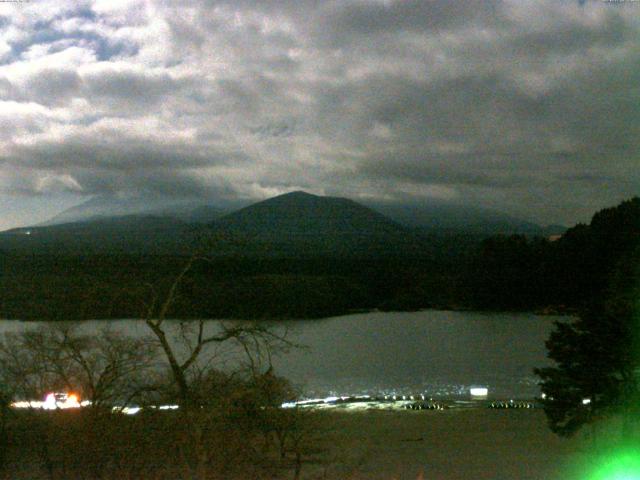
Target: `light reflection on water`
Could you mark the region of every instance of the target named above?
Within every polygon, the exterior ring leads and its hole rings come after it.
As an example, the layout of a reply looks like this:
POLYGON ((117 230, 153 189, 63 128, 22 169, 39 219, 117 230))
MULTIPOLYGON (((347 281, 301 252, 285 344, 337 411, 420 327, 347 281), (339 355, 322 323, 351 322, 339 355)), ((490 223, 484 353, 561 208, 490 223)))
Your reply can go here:
MULTIPOLYGON (((318 320, 278 322, 277 327, 288 331, 290 340, 307 346, 274 358, 275 371, 299 386, 306 397, 318 397, 353 395, 398 395, 425 394, 431 397, 467 397, 471 386, 488 386, 490 398, 528 398, 538 395, 537 381, 532 372, 533 368, 548 364, 544 343, 557 317, 542 317, 529 314, 484 314, 473 312, 423 311, 419 312, 372 312, 318 320)), ((147 334, 146 326, 141 320, 87 321, 83 328, 94 330, 105 324, 124 333, 137 336, 147 334)), ((0 332, 21 330, 26 327, 23 322, 0 321, 0 332)), ((221 362, 233 358, 233 350, 217 352, 221 362)), ((215 328, 216 322, 212 321, 208 328, 215 328)))
POLYGON ((547 365, 545 342, 557 317, 543 317, 530 314, 486 314, 474 312, 422 311, 418 312, 376 312, 332 318, 319 321, 290 322, 293 339, 310 346, 309 350, 294 351, 285 358, 276 360, 277 369, 293 380, 302 384, 311 396, 377 394, 401 394, 424 393, 434 397, 468 396, 470 386, 488 386, 490 397, 507 398, 526 398, 538 395, 539 391, 532 368, 547 365))

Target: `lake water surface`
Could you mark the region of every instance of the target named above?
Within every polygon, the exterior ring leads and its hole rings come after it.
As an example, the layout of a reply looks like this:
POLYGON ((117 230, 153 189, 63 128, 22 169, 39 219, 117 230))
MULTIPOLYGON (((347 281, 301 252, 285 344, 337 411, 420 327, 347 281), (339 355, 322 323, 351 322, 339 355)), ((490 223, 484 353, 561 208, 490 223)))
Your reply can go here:
MULTIPOLYGON (((533 368, 548 364, 544 343, 557 317, 543 317, 530 314, 492 314, 427 310, 418 312, 373 312, 316 320, 282 321, 293 341, 307 346, 274 358, 275 371, 291 380, 309 397, 335 395, 381 394, 398 395, 420 393, 435 397, 468 396, 468 387, 475 385, 488 387, 492 398, 528 398, 538 395, 539 391, 533 368)), ((84 328, 92 329, 105 324, 129 334, 140 335, 147 332, 144 323, 138 320, 85 322, 84 328)), ((0 333, 34 327, 39 324, 0 320, 0 333)))

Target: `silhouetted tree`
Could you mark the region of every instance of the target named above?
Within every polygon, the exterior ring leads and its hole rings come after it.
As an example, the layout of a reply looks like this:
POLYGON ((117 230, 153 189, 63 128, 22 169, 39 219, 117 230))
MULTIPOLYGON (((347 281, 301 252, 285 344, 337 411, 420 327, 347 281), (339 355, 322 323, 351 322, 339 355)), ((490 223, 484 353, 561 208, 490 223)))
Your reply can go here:
POLYGON ((571 436, 584 425, 603 418, 619 414, 623 415, 626 435, 630 433, 632 420, 638 413, 640 395, 640 290, 638 281, 640 270, 640 248, 620 263, 607 294, 593 299, 591 305, 584 309, 577 320, 556 322, 556 327, 546 344, 549 357, 557 363, 554 367, 536 369, 536 373, 541 379, 542 392, 546 395, 544 406, 551 430, 560 435, 571 436))
POLYGON ((3 375, 0 374, 0 473, 4 466, 7 448, 8 448, 8 442, 7 425, 10 412, 11 396, 4 380, 3 375))
MULTIPOLYGON (((265 453, 255 450, 255 436, 264 434, 265 425, 274 425, 283 428, 294 428, 294 424, 284 426, 278 423, 281 413, 274 407, 278 400, 287 395, 287 382, 271 374, 271 355, 274 349, 289 348, 292 344, 285 339, 286 332, 280 333, 264 322, 232 321, 209 322, 202 319, 189 321, 173 322, 167 320, 172 306, 180 294, 180 288, 196 262, 207 259, 194 255, 186 263, 164 294, 157 294, 153 288, 150 300, 145 307, 145 322, 154 336, 168 364, 170 386, 180 407, 180 414, 186 429, 182 447, 193 478, 207 478, 213 464, 223 469, 246 462, 254 468, 265 458, 265 453), (215 346, 233 344, 237 354, 233 372, 222 371, 215 346), (265 360, 268 366, 267 373, 263 373, 265 360), (225 445, 218 445, 221 439, 225 445)), ((270 426, 269 431, 277 428, 270 426)))
POLYGON ((594 215, 589 225, 580 224, 568 230, 557 242, 553 242, 549 261, 552 266, 548 280, 554 286, 555 296, 563 303, 572 305, 578 308, 587 308, 594 298, 600 298, 605 295, 611 281, 611 277, 620 263, 631 255, 635 247, 640 241, 640 198, 635 197, 614 207, 601 210, 594 215))
POLYGON ((207 351, 208 347, 229 342, 241 347, 249 356, 250 350, 256 355, 266 354, 268 357, 274 348, 285 348, 291 345, 285 339, 285 334, 279 334, 265 322, 232 321, 208 322, 202 319, 173 324, 175 329, 168 328, 167 316, 179 293, 179 288, 196 261, 203 259, 194 255, 186 264, 176 277, 163 297, 153 291, 150 301, 146 304, 144 315, 145 322, 156 339, 167 361, 172 378, 178 394, 178 401, 183 408, 199 406, 193 402, 198 396, 192 387, 198 383, 191 380, 199 374, 199 363, 211 366, 211 352, 207 351))
POLYGON ((155 347, 147 339, 129 337, 106 328, 96 332, 83 331, 78 323, 57 322, 49 325, 16 333, 7 333, 0 343, 0 370, 13 387, 12 395, 27 399, 39 398, 46 392, 58 390, 77 392, 95 407, 127 404, 136 395, 136 390, 142 386, 155 357, 155 347))

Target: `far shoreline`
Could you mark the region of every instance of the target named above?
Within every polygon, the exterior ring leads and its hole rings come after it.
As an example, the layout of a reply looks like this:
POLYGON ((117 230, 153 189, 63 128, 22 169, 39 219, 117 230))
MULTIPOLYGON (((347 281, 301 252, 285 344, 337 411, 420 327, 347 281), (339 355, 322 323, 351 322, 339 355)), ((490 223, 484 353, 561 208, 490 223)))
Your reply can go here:
MULTIPOLYGON (((194 317, 172 317, 166 320, 177 321, 216 321, 277 322, 287 322, 321 320, 344 317, 355 315, 375 313, 391 313, 436 312, 450 312, 471 313, 491 315, 530 315, 542 317, 574 317, 579 314, 579 310, 562 306, 551 306, 530 310, 496 310, 457 306, 430 306, 430 307, 406 309, 385 309, 381 308, 361 309, 353 309, 325 316, 285 317, 281 316, 253 318, 229 317, 200 318, 194 317)), ((100 318, 65 319, 7 318, 1 318, 0 321, 21 322, 27 323, 38 322, 54 323, 59 322, 116 321, 130 320, 145 321, 141 318, 100 317, 100 318)))

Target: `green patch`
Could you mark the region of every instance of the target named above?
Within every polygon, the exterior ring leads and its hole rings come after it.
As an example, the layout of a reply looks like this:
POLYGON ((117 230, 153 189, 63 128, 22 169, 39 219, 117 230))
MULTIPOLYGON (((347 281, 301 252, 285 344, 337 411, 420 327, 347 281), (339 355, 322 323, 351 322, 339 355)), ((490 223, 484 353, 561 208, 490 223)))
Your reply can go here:
POLYGON ((598 465, 593 473, 587 477, 590 480, 640 480, 640 449, 625 449, 615 452, 599 461, 598 465))
POLYGON ((574 480, 640 480, 640 449, 636 446, 613 449, 607 452, 585 458, 581 461, 574 464, 572 468, 572 474, 564 477, 574 480))

